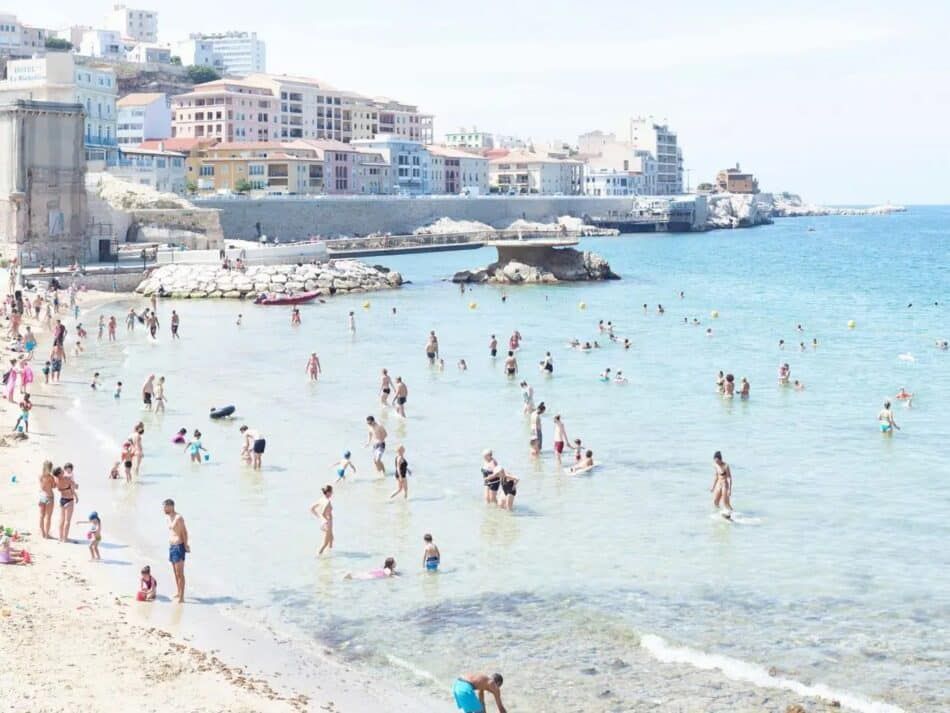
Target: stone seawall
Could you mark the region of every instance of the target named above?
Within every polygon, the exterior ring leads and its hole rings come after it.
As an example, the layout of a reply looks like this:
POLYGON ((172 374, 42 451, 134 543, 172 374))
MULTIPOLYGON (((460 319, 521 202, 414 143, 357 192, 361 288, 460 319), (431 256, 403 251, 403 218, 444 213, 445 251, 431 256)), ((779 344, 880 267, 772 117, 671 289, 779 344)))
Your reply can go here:
POLYGON ((548 223, 556 221, 559 216, 599 215, 611 210, 627 211, 632 207, 633 198, 599 198, 580 196, 468 197, 394 197, 352 198, 327 196, 313 199, 288 199, 272 198, 250 199, 205 199, 194 201, 198 207, 219 209, 222 229, 226 238, 254 240, 258 238, 257 224, 266 236, 279 238, 282 242, 301 239, 315 235, 334 237, 382 233, 405 234, 445 217, 455 220, 477 221, 498 228, 506 228, 518 219, 548 223))

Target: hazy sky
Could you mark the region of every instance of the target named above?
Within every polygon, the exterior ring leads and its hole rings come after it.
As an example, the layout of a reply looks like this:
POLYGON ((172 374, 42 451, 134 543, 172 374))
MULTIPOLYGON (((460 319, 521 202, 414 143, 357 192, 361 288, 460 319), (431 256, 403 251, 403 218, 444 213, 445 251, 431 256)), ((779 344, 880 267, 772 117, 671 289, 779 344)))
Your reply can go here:
MULTIPOLYGON (((472 3, 372 0, 299 2, 234 0, 226 3, 130 2, 131 7, 160 7, 160 40, 183 38, 190 31, 251 30, 267 41, 268 71, 307 74, 340 87, 415 103, 435 115, 436 136, 463 126, 545 140, 557 138, 575 143, 578 134, 593 129, 621 131, 628 116, 642 114, 666 119, 678 133, 693 186, 735 161, 758 175, 763 190, 793 190, 816 202, 950 203, 950 2, 848 2, 744 3, 530 0, 482 0, 472 3)), ((69 0, 48 0, 30 8, 18 2, 13 9, 24 21, 39 25, 98 24, 111 3, 76 3, 69 0)))

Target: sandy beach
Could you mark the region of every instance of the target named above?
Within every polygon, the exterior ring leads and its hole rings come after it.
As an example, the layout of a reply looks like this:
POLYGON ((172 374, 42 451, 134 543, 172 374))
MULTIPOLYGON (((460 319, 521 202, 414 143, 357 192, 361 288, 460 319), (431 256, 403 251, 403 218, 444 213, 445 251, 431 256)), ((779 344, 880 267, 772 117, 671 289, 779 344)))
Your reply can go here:
MULTIPOLYGON (((14 548, 24 548, 33 556, 31 565, 0 565, 0 629, 8 656, 0 673, 0 710, 15 712, 73 711, 82 709, 160 711, 358 711, 367 710, 422 711, 438 709, 429 702, 391 688, 317 653, 289 649, 273 632, 242 627, 215 612, 213 605, 190 593, 185 605, 173 604, 167 596, 173 585, 170 568, 152 553, 146 560, 115 535, 118 526, 104 531, 101 562, 92 563, 80 524, 94 505, 81 500, 75 511, 70 544, 41 538, 37 529, 37 479, 43 461, 65 462, 56 431, 71 426, 55 413, 66 406, 57 386, 44 384, 37 366, 29 438, 21 440, 10 435, 19 409, 5 400, 0 403, 0 454, 4 467, 0 480, 0 524, 22 534, 14 548), (158 601, 139 604, 134 599, 139 561, 151 561, 160 585, 158 601), (125 565, 119 578, 114 565, 125 565)), ((83 310, 128 296, 86 291, 78 299, 83 310)), ((33 321, 28 321, 38 339, 37 355, 46 355, 51 338, 33 321)), ((58 505, 52 519, 54 531, 60 518, 58 505)))

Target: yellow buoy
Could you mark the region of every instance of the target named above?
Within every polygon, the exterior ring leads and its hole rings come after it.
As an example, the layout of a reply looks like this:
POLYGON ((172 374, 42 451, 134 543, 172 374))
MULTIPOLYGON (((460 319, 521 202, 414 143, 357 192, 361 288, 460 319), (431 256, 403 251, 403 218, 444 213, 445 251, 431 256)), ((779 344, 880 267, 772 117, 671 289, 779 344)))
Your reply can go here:
POLYGON ((469 308, 473 310, 477 308, 477 303, 473 302, 470 302, 468 306, 469 306, 469 308))
POLYGON ((849 329, 853 329, 857 326, 855 320, 849 320, 848 324, 847 325, 849 329))
POLYGON ((369 301, 365 301, 362 305, 364 309, 369 309, 370 307, 371 306, 369 301))
POLYGON ((586 303, 582 301, 578 303, 578 308, 582 310, 586 309, 586 303))
POLYGON ((711 317, 715 319, 719 318, 719 314, 718 310, 712 310, 711 313, 711 317))

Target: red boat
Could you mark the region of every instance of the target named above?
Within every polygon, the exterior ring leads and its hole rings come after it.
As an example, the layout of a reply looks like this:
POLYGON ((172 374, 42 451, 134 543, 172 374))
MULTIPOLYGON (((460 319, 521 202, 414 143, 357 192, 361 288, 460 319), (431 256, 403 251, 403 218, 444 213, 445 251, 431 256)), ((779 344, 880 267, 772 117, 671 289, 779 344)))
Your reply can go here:
POLYGON ((311 291, 295 294, 261 294, 254 300, 254 304, 263 305, 294 305, 307 303, 316 299, 319 294, 317 291, 311 291))

